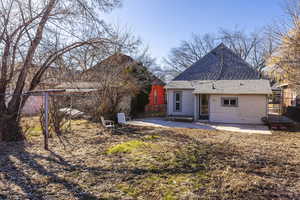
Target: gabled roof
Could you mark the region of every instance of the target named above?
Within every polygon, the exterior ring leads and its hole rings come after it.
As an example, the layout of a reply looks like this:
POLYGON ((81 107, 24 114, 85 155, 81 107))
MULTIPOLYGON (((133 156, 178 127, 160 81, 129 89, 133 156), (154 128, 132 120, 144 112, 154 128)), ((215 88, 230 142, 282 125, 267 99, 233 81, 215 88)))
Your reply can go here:
POLYGON ((157 85, 164 86, 165 84, 162 80, 156 77, 155 76, 153 82, 152 80, 152 85, 157 85))
POLYGON ((193 80, 254 80, 259 79, 259 73, 240 57, 222 43, 198 61, 192 65, 183 72, 173 79, 177 81, 182 80, 190 81, 193 80))
POLYGON ((84 73, 88 73, 90 72, 95 73, 93 72, 98 71, 102 72, 104 69, 102 68, 106 67, 105 71, 106 70, 110 68, 112 69, 110 70, 114 70, 114 68, 120 68, 124 69, 131 65, 136 65, 140 67, 143 67, 141 63, 137 62, 132 58, 131 57, 121 53, 116 53, 112 55, 103 60, 92 67, 82 72, 84 73))
POLYGON ((121 53, 116 53, 103 60, 89 69, 83 72, 82 75, 88 76, 84 79, 90 81, 98 81, 99 79, 99 74, 97 73, 109 73, 111 72, 116 73, 116 72, 120 73, 124 71, 129 72, 134 77, 138 79, 142 85, 151 84, 155 83, 160 85, 164 85, 164 82, 159 79, 153 74, 140 62, 135 60, 131 57, 121 53))

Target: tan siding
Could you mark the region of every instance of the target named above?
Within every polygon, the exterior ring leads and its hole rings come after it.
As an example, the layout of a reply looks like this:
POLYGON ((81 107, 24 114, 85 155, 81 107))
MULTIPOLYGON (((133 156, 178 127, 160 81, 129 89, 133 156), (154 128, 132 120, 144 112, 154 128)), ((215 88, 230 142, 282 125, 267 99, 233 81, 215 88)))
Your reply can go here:
POLYGON ((231 123, 236 123, 257 124, 261 124, 261 118, 266 116, 267 102, 266 100, 267 96, 265 95, 210 95, 210 121, 214 122, 231 123), (238 107, 225 107, 221 105, 221 97, 238 97, 238 107))

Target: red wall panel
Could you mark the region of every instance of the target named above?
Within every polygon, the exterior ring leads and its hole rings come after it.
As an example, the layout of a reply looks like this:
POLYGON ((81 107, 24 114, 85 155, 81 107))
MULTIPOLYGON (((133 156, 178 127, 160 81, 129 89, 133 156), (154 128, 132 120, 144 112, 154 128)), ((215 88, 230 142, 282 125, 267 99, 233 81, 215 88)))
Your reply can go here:
POLYGON ((158 105, 165 104, 165 91, 163 87, 164 86, 158 85, 152 85, 151 91, 149 95, 149 104, 147 105, 158 105))

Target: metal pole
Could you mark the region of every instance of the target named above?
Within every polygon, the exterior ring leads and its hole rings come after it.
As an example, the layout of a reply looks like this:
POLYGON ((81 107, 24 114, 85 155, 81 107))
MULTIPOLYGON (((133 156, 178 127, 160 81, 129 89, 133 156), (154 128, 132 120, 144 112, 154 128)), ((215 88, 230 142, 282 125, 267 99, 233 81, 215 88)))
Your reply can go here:
POLYGON ((44 124, 45 128, 44 126, 45 130, 45 135, 44 139, 45 139, 44 141, 45 149, 49 150, 48 149, 48 144, 49 132, 48 125, 49 127, 48 111, 49 107, 48 106, 48 102, 49 96, 48 92, 43 92, 44 96, 44 114, 45 126, 44 124))
POLYGON ((70 107, 69 111, 70 109, 69 114, 69 127, 71 133, 72 131, 71 125, 72 121, 72 115, 73 103, 72 99, 73 101, 72 96, 71 94, 70 98, 71 96, 70 101, 70 107))

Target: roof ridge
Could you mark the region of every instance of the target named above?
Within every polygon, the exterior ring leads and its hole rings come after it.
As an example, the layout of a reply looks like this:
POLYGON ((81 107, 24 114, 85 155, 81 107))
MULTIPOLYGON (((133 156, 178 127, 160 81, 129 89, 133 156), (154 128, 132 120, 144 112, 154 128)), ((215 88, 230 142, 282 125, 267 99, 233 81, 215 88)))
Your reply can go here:
POLYGON ((216 80, 220 79, 221 76, 223 71, 224 63, 224 48, 226 48, 226 46, 222 43, 217 47, 221 49, 220 62, 220 69, 218 78, 216 78, 216 80))

